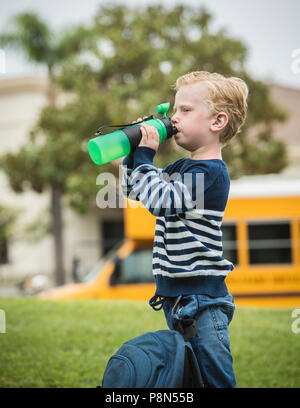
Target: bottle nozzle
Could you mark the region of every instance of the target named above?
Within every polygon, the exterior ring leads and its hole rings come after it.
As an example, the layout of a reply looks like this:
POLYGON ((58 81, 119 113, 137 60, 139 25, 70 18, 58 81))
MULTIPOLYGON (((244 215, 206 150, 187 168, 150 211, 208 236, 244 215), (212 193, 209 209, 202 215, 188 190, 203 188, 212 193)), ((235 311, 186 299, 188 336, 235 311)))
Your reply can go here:
POLYGON ((172 125, 172 131, 174 136, 176 133, 178 133, 178 130, 175 125, 172 125))
POLYGON ((162 114, 164 118, 167 116, 167 111, 169 110, 170 104, 168 101, 167 103, 163 103, 157 106, 157 113, 162 114))

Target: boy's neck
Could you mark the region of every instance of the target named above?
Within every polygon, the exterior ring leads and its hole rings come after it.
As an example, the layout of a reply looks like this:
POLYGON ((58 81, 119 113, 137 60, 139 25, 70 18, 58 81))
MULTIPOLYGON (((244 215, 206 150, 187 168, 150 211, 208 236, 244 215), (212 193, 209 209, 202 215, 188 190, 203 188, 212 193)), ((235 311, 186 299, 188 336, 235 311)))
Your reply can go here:
POLYGON ((219 144, 208 145, 202 146, 196 150, 192 152, 190 152, 190 159, 193 160, 203 160, 218 159, 222 160, 222 154, 221 150, 222 148, 220 144, 218 143, 219 144))

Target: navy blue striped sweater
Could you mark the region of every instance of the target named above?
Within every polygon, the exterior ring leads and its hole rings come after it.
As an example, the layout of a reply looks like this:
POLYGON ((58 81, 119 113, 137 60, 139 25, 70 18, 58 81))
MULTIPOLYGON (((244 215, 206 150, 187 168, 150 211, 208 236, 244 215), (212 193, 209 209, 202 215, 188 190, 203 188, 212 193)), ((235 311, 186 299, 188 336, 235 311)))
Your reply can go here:
POLYGON ((135 152, 125 157, 122 163, 122 192, 127 198, 139 201, 156 217, 156 224, 153 248, 153 255, 152 268, 156 283, 156 295, 171 297, 192 294, 205 294, 215 297, 227 295, 228 291, 226 286, 225 279, 229 272, 234 269, 234 265, 223 257, 222 236, 221 225, 229 194, 230 180, 225 162, 221 159, 199 160, 194 160, 187 158, 180 159, 159 170, 153 163, 153 159, 156 153, 154 149, 143 146, 136 148, 135 152))

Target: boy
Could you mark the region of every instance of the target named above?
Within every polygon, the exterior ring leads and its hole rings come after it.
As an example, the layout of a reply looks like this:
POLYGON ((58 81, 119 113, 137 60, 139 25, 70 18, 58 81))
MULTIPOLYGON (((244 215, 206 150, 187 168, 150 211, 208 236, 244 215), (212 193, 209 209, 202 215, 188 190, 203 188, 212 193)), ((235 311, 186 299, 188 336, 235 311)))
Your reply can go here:
POLYGON ((230 180, 225 162, 222 159, 221 148, 240 131, 246 117, 248 89, 244 81, 235 77, 226 78, 220 74, 203 71, 194 71, 178 78, 174 87, 176 94, 172 122, 179 131, 174 137, 177 144, 190 152, 190 158, 182 158, 162 169, 157 169, 152 162, 159 146, 159 134, 155 128, 144 123, 141 125, 142 139, 134 152, 124 158, 122 165, 123 172, 122 191, 129 198, 141 201, 150 212, 157 217, 153 250, 153 260, 152 264, 156 285, 155 295, 149 302, 153 308, 162 305, 169 328, 174 329, 174 317, 171 310, 176 306, 178 317, 188 317, 196 319, 198 330, 191 340, 206 387, 236 387, 229 339, 228 326, 233 316, 235 306, 232 295, 227 290, 225 278, 234 267, 232 263, 223 258, 222 237, 221 225, 229 194, 230 180), (194 198, 199 196, 199 181, 196 176, 200 173, 204 174, 204 187, 202 184, 203 208, 196 207, 194 198), (181 177, 169 182, 164 180, 163 173, 169 175, 176 173, 181 177), (191 175, 190 182, 185 183, 185 174, 191 175), (180 199, 179 190, 183 195, 180 199))

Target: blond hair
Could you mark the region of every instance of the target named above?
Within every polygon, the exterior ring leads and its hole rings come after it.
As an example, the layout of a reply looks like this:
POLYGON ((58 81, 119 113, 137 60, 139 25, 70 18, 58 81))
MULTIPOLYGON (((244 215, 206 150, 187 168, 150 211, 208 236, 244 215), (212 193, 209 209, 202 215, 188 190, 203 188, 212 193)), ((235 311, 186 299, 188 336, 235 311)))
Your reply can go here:
POLYGON ((194 71, 181 76, 177 79, 175 84, 172 88, 177 91, 181 86, 194 83, 203 82, 207 87, 208 93, 208 97, 205 101, 212 116, 222 111, 228 114, 228 123, 222 131, 220 135, 220 141, 223 145, 230 141, 237 133, 240 133, 242 125, 244 124, 246 118, 247 106, 248 87, 244 81, 237 77, 225 77, 221 74, 204 71, 194 71))

